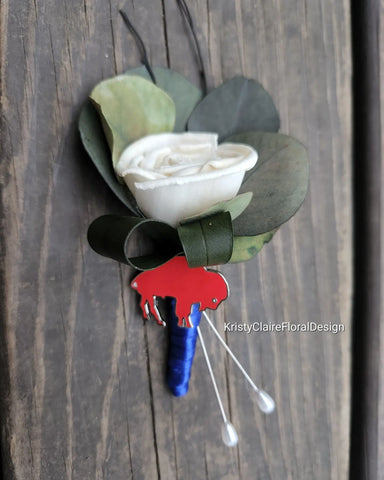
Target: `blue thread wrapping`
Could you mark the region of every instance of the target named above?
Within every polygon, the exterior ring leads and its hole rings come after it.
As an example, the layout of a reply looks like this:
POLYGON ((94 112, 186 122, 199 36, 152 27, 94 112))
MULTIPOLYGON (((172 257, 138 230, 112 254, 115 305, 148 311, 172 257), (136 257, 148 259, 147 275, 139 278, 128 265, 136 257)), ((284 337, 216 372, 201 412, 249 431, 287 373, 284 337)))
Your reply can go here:
POLYGON ((199 304, 193 304, 190 317, 193 327, 189 328, 177 326, 178 320, 175 314, 176 299, 171 299, 171 306, 170 319, 168 322, 170 333, 170 340, 168 358, 168 370, 167 383, 172 393, 177 397, 185 395, 188 391, 192 365, 195 352, 196 341, 198 336, 197 329, 201 319, 201 313, 199 310, 199 304))

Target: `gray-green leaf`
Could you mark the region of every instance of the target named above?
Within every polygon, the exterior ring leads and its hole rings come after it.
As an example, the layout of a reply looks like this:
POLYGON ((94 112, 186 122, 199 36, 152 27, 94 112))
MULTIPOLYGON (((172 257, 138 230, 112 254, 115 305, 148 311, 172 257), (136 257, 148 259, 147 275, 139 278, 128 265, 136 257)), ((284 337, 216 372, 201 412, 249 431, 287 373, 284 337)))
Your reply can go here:
POLYGON ((186 223, 200 219, 221 212, 229 212, 232 220, 236 219, 248 206, 250 204, 252 197, 252 192, 247 192, 239 195, 229 200, 217 203, 208 209, 198 214, 188 218, 184 219, 181 223, 186 223))
POLYGON ((254 80, 239 76, 227 81, 211 92, 201 101, 193 112, 188 122, 188 131, 195 131, 218 132, 220 141, 226 137, 240 132, 257 131, 278 131, 280 124, 279 117, 275 106, 270 96, 260 84, 254 80))
POLYGON ((79 120, 79 129, 82 142, 88 154, 99 172, 105 181, 114 193, 131 212, 137 215, 141 215, 135 199, 125 184, 119 184, 112 165, 111 154, 103 130, 99 116, 90 101, 87 101, 82 109, 79 120))
POLYGON ((272 238, 275 232, 268 232, 260 235, 252 236, 235 236, 233 242, 233 248, 232 255, 228 263, 234 263, 246 261, 251 259, 261 250, 265 243, 268 243, 272 238))
MULTIPOLYGON (((176 110, 176 117, 174 129, 175 132, 181 132, 185 131, 187 122, 193 110, 203 97, 202 92, 184 77, 178 73, 172 70, 160 67, 153 67, 152 69, 156 79, 156 85, 167 93, 171 97, 174 102, 176 110)), ((144 77, 142 78, 151 79, 145 66, 141 66, 127 71, 126 75, 138 75, 144 77)))
POLYGON ((92 101, 101 115, 103 126, 112 154, 113 165, 115 166, 123 150, 131 143, 147 135, 171 131, 173 130, 175 121, 175 107, 171 98, 161 89, 157 87, 151 82, 138 76, 119 75, 101 82, 94 88, 90 96, 92 101))
POLYGON ((300 142, 293 138, 282 134, 261 132, 252 132, 232 136, 228 141, 248 144, 255 148, 259 155, 259 159, 253 170, 248 173, 239 192, 253 191, 253 197, 249 206, 242 215, 237 218, 234 223, 234 231, 235 235, 253 236, 272 231, 291 218, 296 212, 304 200, 308 187, 309 167, 306 149, 300 142))

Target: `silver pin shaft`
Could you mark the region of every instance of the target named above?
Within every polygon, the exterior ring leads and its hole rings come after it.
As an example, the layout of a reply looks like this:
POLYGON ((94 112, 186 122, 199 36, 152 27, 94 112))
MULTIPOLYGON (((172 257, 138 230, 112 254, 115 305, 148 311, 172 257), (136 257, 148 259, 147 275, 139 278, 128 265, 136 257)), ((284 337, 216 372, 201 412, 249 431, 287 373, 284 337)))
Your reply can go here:
POLYGON ((203 314, 206 320, 218 339, 227 352, 238 367, 248 382, 251 386, 256 392, 260 392, 260 390, 257 386, 253 381, 244 368, 223 339, 220 334, 215 327, 212 322, 209 318, 205 311, 203 311, 203 314))
POLYGON ((216 382, 210 361, 208 355, 205 345, 203 337, 199 326, 197 326, 197 329, 198 335, 201 345, 207 366, 211 379, 215 392, 224 422, 226 423, 228 422, 227 418, 220 395, 216 382))

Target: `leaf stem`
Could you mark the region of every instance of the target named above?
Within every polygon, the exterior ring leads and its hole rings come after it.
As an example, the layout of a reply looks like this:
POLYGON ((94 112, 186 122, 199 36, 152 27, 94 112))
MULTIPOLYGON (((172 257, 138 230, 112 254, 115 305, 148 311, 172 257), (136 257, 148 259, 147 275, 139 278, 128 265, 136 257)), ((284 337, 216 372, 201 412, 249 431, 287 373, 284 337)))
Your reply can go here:
POLYGON ((155 76, 149 61, 147 51, 144 43, 141 37, 129 19, 127 15, 123 10, 119 10, 120 15, 121 15, 126 26, 134 38, 138 47, 139 51, 141 55, 141 61, 147 70, 150 77, 153 83, 157 84, 155 76))
POLYGON ((203 93, 206 94, 207 92, 207 84, 200 46, 197 37, 193 20, 187 4, 185 0, 177 0, 177 4, 187 23, 189 27, 190 31, 192 35, 193 41, 196 51, 198 62, 198 67, 203 89, 203 93))

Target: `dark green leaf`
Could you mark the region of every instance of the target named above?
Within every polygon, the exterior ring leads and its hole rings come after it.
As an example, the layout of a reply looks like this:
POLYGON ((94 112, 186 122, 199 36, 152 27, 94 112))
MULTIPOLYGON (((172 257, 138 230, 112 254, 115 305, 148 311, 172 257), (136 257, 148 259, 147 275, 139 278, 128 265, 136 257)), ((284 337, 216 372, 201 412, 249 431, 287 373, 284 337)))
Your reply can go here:
POLYGON ((112 153, 112 159, 114 167, 120 157, 123 150, 131 143, 147 135, 172 131, 175 123, 175 107, 171 98, 161 89, 157 87, 151 82, 139 76, 120 75, 100 82, 93 90, 90 97, 100 114, 105 134, 112 153))
POLYGON ((255 148, 259 155, 259 159, 253 170, 246 177, 239 192, 253 191, 253 197, 250 205, 242 215, 238 217, 234 223, 234 235, 254 236, 274 230, 294 215, 304 200, 307 191, 309 174, 309 167, 306 149, 300 142, 293 138, 282 134, 259 132, 253 132, 231 136, 228 141, 248 144, 255 148))
POLYGON ((217 132, 220 140, 236 133, 252 131, 278 131, 280 124, 279 117, 276 109, 271 97, 258 82, 242 77, 236 77, 227 81, 207 95, 198 105, 192 114, 188 122, 188 131, 196 131, 217 132))
POLYGON ((192 222, 180 225, 177 229, 189 267, 195 267, 203 265, 215 265, 227 263, 231 257, 233 246, 233 237, 231 216, 229 212, 223 212, 192 222))
POLYGON ((110 150, 106 141, 99 116, 90 101, 87 101, 81 112, 79 120, 79 129, 83 145, 102 177, 114 193, 129 209, 133 213, 140 216, 141 215, 135 199, 125 184, 120 184, 116 177, 113 169, 110 150))
MULTIPOLYGON (((173 99, 176 110, 176 117, 174 131, 179 132, 185 131, 187 122, 194 108, 202 99, 202 92, 184 77, 178 73, 169 69, 160 67, 153 67, 152 69, 156 78, 156 85, 165 91, 173 99)), ((151 79, 145 66, 141 66, 127 71, 126 75, 138 75, 147 79, 151 79)))
POLYGON ((272 238, 275 232, 267 232, 267 233, 255 236, 235 236, 234 238, 233 251, 229 263, 234 263, 246 261, 251 259, 261 250, 265 243, 268 243, 272 238))

